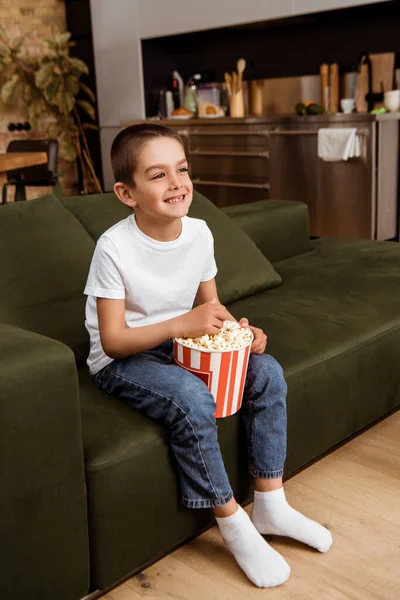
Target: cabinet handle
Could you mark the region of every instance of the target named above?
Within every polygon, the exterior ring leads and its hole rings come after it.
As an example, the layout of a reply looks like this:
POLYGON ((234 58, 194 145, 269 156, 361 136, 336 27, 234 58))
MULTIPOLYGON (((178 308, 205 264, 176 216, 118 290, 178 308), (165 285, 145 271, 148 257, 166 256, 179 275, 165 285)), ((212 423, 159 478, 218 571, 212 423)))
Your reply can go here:
MULTIPOLYGON (((277 129, 270 132, 270 135, 285 135, 289 136, 306 135, 317 135, 318 133, 318 129, 316 130, 279 130, 277 129)), ((363 135, 366 133, 362 130, 357 130, 357 135, 363 135)), ((336 128, 330 128, 333 130, 336 128)))
POLYGON ((217 156, 223 156, 252 157, 269 158, 269 152, 250 152, 218 151, 206 151, 195 149, 196 150, 191 150, 190 154, 193 155, 217 156))
POLYGON ((257 136, 268 137, 270 133, 269 131, 228 131, 221 131, 209 132, 197 131, 193 128, 190 132, 190 136, 257 136))
POLYGON ((194 184, 197 184, 213 186, 219 186, 236 187, 240 188, 261 189, 269 189, 270 187, 269 183, 256 184, 233 182, 216 181, 210 180, 201 180, 200 178, 196 178, 192 180, 194 184))

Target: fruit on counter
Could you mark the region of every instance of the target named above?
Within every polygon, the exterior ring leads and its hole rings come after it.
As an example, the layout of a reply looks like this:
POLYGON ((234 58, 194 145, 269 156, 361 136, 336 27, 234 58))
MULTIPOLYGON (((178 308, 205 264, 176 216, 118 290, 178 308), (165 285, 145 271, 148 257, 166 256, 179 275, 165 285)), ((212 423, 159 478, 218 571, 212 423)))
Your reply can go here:
POLYGON ((308 101, 304 103, 298 103, 295 108, 296 113, 301 116, 304 115, 313 115, 320 114, 324 112, 324 108, 319 104, 313 101, 308 101))
POLYGON ((298 103, 295 108, 297 115, 301 116, 306 114, 306 107, 304 103, 298 103))
POLYGON ((313 115, 320 114, 324 112, 324 108, 320 105, 316 103, 310 103, 306 108, 307 114, 309 115, 313 115))

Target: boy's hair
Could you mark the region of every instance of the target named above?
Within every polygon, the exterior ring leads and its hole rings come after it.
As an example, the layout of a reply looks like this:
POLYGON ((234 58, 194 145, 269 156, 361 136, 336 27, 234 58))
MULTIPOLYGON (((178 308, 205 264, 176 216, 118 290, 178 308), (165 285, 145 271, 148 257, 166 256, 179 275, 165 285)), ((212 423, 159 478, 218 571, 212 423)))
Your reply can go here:
POLYGON ((131 185, 135 186, 134 176, 137 166, 138 158, 146 143, 153 139, 163 137, 175 139, 184 147, 181 137, 169 128, 155 124, 139 124, 127 127, 118 134, 114 140, 111 149, 111 161, 115 182, 121 182, 127 185, 131 185))

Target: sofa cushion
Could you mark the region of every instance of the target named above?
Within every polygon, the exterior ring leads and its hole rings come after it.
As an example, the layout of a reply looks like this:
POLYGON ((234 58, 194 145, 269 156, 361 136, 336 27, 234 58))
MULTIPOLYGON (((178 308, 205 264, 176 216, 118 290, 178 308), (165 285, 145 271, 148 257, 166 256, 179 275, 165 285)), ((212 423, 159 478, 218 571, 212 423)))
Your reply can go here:
POLYGON ((95 241, 108 229, 116 223, 132 214, 132 210, 117 199, 114 193, 108 193, 80 196, 66 197, 61 199, 62 204, 79 220, 93 239, 95 241))
MULTIPOLYGON (((220 300, 225 304, 267 289, 280 284, 282 280, 269 261, 262 254, 251 239, 225 214, 201 194, 194 192, 193 202, 189 212, 189 216, 205 220, 212 231, 215 241, 215 254, 218 268, 217 283, 220 300)), ((131 210, 120 202, 112 192, 107 194, 98 194, 84 197, 80 196, 62 199, 64 206, 74 214, 87 230, 95 241, 99 238, 102 233, 117 222, 131 214, 131 210)))
POLYGON ((209 200, 195 191, 190 211, 189 216, 205 220, 213 233, 215 244, 215 256, 218 268, 216 280, 220 299, 223 304, 227 304, 241 298, 246 297, 279 285, 282 281, 281 277, 275 270, 269 261, 260 251, 255 244, 247 235, 232 219, 219 209, 209 200))
POLYGON ((68 345, 74 352, 78 360, 85 360, 88 353, 89 338, 84 323, 85 298, 83 292, 91 259, 94 249, 94 242, 76 218, 63 207, 59 199, 54 194, 30 201, 15 203, 0 207, 0 288, 2 292, 0 296, 0 321, 39 333, 58 340, 68 345))
POLYGON ((394 328, 400 328, 400 245, 392 242, 377 242, 365 240, 325 238, 311 242, 312 251, 276 264, 284 279, 284 285, 269 292, 230 304, 229 309, 235 317, 247 316, 251 323, 264 329, 268 336, 268 349, 283 366, 287 374, 308 368, 317 362, 321 362, 368 342, 394 328))

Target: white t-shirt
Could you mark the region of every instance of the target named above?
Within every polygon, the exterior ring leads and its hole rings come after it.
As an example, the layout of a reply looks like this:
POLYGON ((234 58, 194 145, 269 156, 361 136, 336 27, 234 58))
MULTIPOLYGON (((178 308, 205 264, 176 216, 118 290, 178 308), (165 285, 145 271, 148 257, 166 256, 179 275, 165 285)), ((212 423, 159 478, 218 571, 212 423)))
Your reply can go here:
POLYGON ((130 328, 154 324, 182 315, 192 309, 200 282, 207 281, 216 276, 217 269, 214 257, 214 248, 213 237, 205 221, 185 216, 181 219, 182 227, 180 236, 175 240, 168 242, 160 242, 149 237, 138 228, 134 213, 109 229, 98 239, 84 292, 87 296, 85 325, 90 335, 90 352, 87 361, 91 374, 95 374, 113 360, 105 354, 101 346, 97 314, 96 298, 125 299, 125 325, 130 328))

